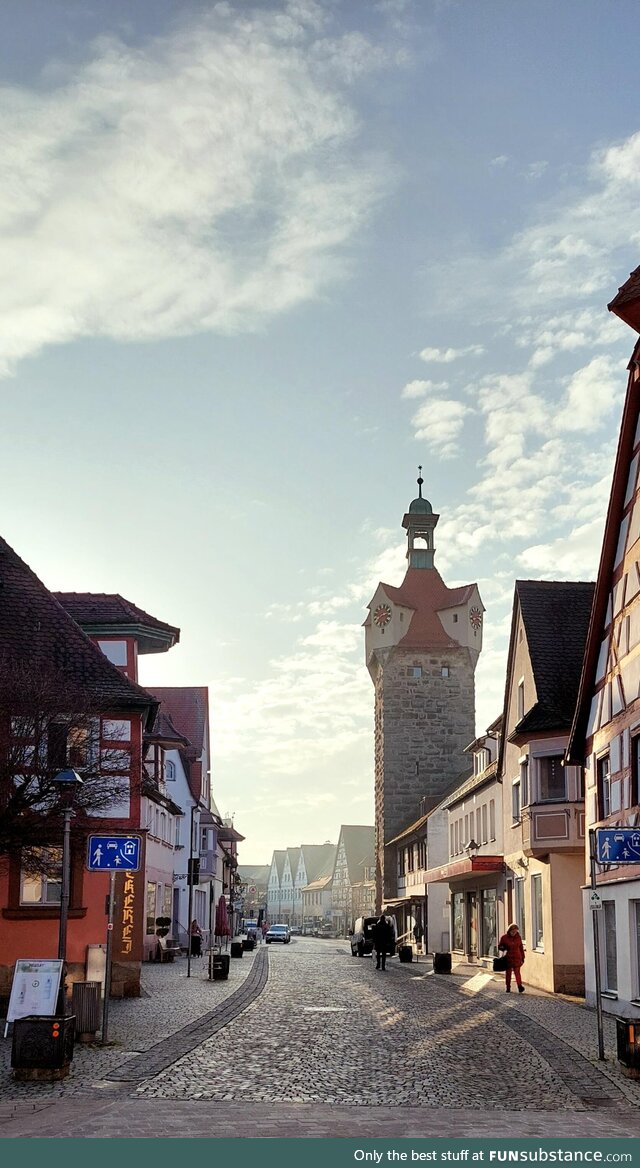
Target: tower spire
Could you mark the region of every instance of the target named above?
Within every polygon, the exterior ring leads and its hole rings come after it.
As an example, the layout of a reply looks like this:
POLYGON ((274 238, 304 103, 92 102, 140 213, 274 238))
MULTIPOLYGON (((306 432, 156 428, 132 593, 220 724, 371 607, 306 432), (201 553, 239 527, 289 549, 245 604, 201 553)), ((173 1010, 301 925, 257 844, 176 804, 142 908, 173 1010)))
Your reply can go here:
POLYGON ((422 498, 422 486, 424 481, 422 477, 422 466, 420 465, 418 466, 419 476, 417 482, 419 489, 419 498, 422 498))
POLYGON ((407 557, 410 568, 433 568, 435 548, 434 543, 434 530, 439 518, 433 511, 431 504, 422 494, 423 479, 422 474, 422 465, 418 465, 419 474, 417 481, 419 490, 418 497, 411 502, 402 522, 403 526, 407 531, 408 540, 407 557))

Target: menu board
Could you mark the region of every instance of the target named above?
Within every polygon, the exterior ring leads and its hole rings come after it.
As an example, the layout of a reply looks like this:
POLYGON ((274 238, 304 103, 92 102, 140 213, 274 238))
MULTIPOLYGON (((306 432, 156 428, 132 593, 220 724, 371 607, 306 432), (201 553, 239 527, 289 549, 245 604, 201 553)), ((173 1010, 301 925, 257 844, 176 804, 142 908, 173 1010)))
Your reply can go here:
POLYGON ((7 1017, 7 1023, 29 1015, 51 1015, 55 1014, 63 963, 61 960, 18 959, 16 962, 7 1017))

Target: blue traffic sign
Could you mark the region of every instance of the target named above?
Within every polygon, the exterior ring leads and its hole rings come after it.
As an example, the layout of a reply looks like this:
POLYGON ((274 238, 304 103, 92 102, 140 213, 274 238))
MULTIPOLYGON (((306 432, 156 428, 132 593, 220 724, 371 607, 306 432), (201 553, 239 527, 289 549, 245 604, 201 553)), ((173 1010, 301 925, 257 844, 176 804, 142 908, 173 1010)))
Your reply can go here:
POLYGON ((640 864, 640 829, 615 828, 613 829, 596 829, 596 860, 602 864, 640 864))
POLYGON ((114 836, 92 835, 88 838, 87 867, 90 871, 136 871, 140 869, 141 849, 141 836, 114 836))

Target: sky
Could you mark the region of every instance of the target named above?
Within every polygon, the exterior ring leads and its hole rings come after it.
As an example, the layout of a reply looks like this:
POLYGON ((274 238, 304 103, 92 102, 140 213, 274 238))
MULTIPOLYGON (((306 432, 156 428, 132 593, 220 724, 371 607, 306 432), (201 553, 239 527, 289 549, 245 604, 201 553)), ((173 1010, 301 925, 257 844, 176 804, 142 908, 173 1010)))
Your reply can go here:
POLYGON ((175 650, 141 659, 142 684, 210 686, 214 799, 245 836, 240 862, 268 863, 273 849, 337 839, 341 823, 373 823, 373 687, 365 667, 362 622, 378 581, 399 585, 406 567, 402 520, 422 464, 425 493, 438 513, 436 564, 448 585, 477 581, 486 608, 483 650, 476 675, 478 733, 500 713, 514 580, 595 578, 633 334, 605 307, 640 260, 640 105, 636 71, 636 0, 536 0, 245 0, 4 0, 0 10, 0 388, 0 532, 51 589, 120 593, 182 631, 175 650))

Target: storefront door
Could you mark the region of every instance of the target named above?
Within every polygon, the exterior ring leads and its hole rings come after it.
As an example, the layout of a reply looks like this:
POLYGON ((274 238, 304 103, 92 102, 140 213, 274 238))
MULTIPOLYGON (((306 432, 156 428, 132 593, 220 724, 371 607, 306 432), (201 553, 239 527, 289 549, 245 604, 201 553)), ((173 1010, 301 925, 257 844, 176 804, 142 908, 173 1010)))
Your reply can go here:
POLYGON ((478 952, 478 900, 476 891, 466 892, 467 910, 467 952, 470 958, 477 958, 478 952))

